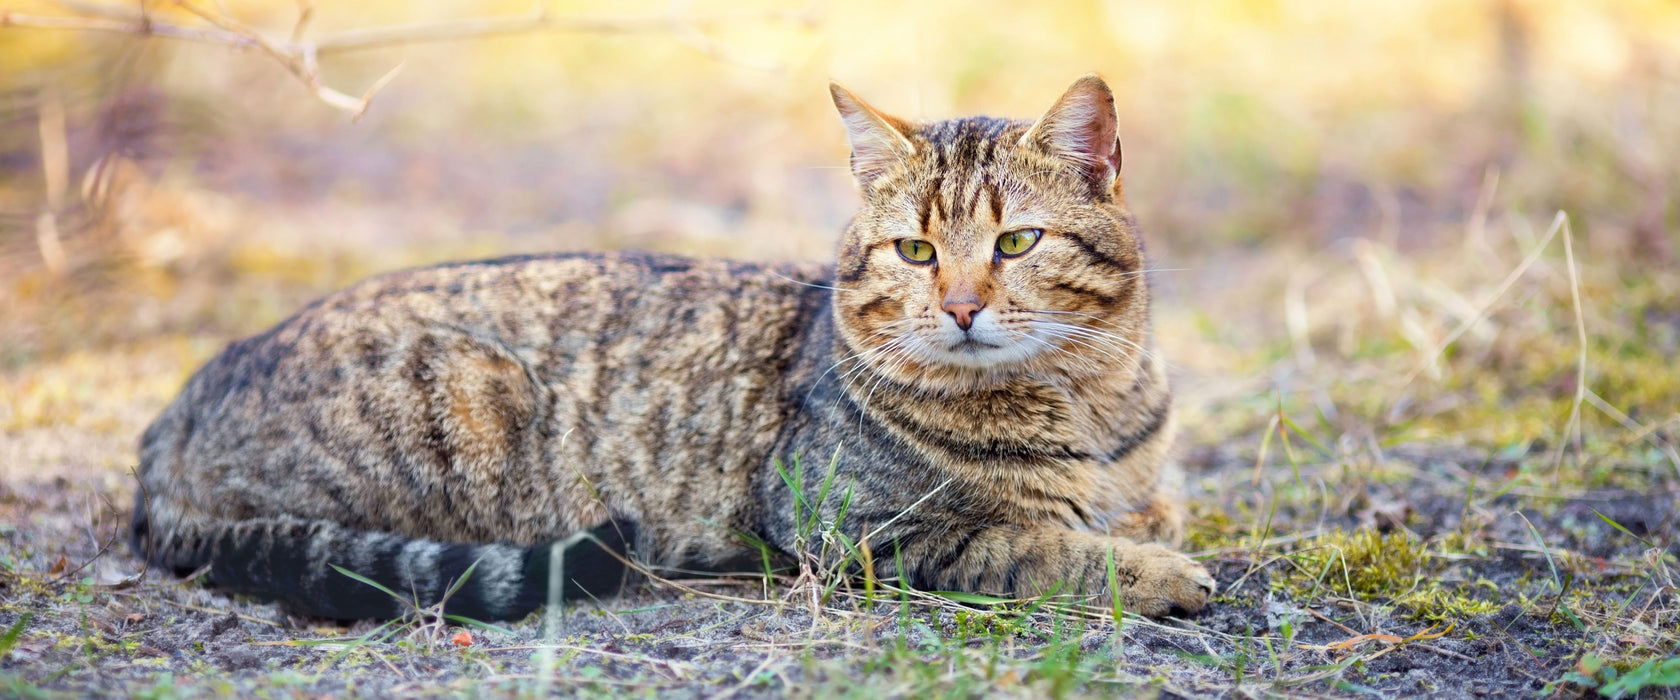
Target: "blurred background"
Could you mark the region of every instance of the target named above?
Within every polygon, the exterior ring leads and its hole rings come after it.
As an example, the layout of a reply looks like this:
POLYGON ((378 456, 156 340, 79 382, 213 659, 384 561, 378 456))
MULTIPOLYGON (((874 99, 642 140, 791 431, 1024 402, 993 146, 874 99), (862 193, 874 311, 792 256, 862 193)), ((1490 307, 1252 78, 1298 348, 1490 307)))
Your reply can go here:
POLYGON ((543 2, 550 26, 450 41, 420 41, 429 33, 466 33, 489 18, 531 17, 529 3, 243 0, 192 5, 139 3, 12 0, 0 30, 0 423, 10 470, 40 460, 75 461, 88 440, 107 441, 106 466, 127 465, 134 437, 195 367, 228 340, 263 329, 311 298, 372 273, 446 259, 520 252, 637 247, 727 257, 826 260, 857 202, 826 84, 833 77, 887 112, 921 120, 979 113, 1035 118, 1081 73, 1101 72, 1117 93, 1128 202, 1145 227, 1158 292, 1157 331, 1185 399, 1188 452, 1248 451, 1282 423, 1343 454, 1426 440, 1550 457, 1605 471, 1680 468, 1680 273, 1680 5, 1670 0, 1279 0, 1016 2, 543 2), (306 84, 311 75, 353 104, 335 106, 306 84), (280 54, 226 37, 262 35, 280 54), (355 103, 399 66, 354 120, 355 103), (295 61, 305 46, 319 48, 318 67, 295 61))

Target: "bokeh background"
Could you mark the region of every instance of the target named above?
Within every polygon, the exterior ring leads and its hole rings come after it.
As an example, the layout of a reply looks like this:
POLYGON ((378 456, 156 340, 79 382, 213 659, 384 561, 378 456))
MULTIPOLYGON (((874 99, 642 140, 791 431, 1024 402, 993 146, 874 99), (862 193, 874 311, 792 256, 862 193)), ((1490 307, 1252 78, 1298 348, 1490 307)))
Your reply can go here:
MULTIPOLYGON (((519 252, 637 247, 726 257, 827 259, 856 202, 826 84, 833 77, 887 112, 920 120, 974 113, 1036 117, 1081 73, 1100 71, 1117 92, 1127 198, 1146 230, 1158 289, 1157 330, 1183 393, 1189 450, 1254 451, 1279 424, 1344 454, 1412 442, 1449 442, 1533 457, 1535 478, 1564 464, 1611 479, 1680 468, 1680 274, 1680 4, 1664 0, 1474 0, 1123 2, 698 2, 547 2, 549 16, 606 18, 608 26, 322 53, 323 84, 355 97, 400 65, 358 120, 318 99, 274 58, 250 47, 83 29, 0 26, 0 428, 7 436, 0 475, 50 463, 126 469, 133 439, 196 365, 230 339, 263 329, 309 299, 372 273, 445 259, 519 252)), ((522 16, 533 8, 519 2, 348 2, 315 4, 301 30, 297 2, 233 0, 198 8, 279 41, 329 42, 347 32, 394 25, 522 16)), ((16 17, 139 26, 137 3, 12 1, 4 7, 16 17)), ((174 3, 150 2, 155 21, 202 29, 208 22, 174 3)))

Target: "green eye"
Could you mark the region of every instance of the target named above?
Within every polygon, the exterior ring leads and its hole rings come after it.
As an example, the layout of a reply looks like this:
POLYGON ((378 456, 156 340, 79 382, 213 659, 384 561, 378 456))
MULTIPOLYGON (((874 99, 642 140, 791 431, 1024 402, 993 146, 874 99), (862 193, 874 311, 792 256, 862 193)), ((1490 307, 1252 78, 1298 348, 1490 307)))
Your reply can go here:
POLYGON ((917 239, 904 239, 897 242, 897 248, 900 255, 910 262, 919 263, 924 263, 934 259, 934 249, 930 242, 917 239))
POLYGON ((997 250, 1005 256, 1014 256, 1022 254, 1032 248, 1042 235, 1042 229, 1024 229, 1003 234, 997 241, 997 250))

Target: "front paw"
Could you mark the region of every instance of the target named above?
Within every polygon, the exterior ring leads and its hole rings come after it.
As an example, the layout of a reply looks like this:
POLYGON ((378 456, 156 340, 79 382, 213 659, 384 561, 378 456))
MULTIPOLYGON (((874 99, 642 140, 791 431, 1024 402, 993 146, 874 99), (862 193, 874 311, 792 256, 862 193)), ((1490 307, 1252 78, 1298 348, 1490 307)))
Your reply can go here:
POLYGON ((1125 560, 1125 566, 1117 572, 1119 584, 1127 610, 1151 617, 1161 617, 1177 612, 1192 614, 1200 610, 1215 590, 1215 581, 1203 566, 1182 553, 1157 545, 1148 544, 1139 546, 1125 560))

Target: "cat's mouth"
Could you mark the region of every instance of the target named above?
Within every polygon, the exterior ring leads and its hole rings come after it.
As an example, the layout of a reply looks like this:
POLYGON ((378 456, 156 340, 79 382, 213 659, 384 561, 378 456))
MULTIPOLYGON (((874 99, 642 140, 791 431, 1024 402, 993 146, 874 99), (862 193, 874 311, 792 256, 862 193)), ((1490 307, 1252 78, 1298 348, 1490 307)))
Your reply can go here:
POLYGON ((995 350, 1003 347, 1002 345, 987 343, 970 338, 966 338, 949 347, 949 352, 962 352, 975 353, 990 350, 995 350))

